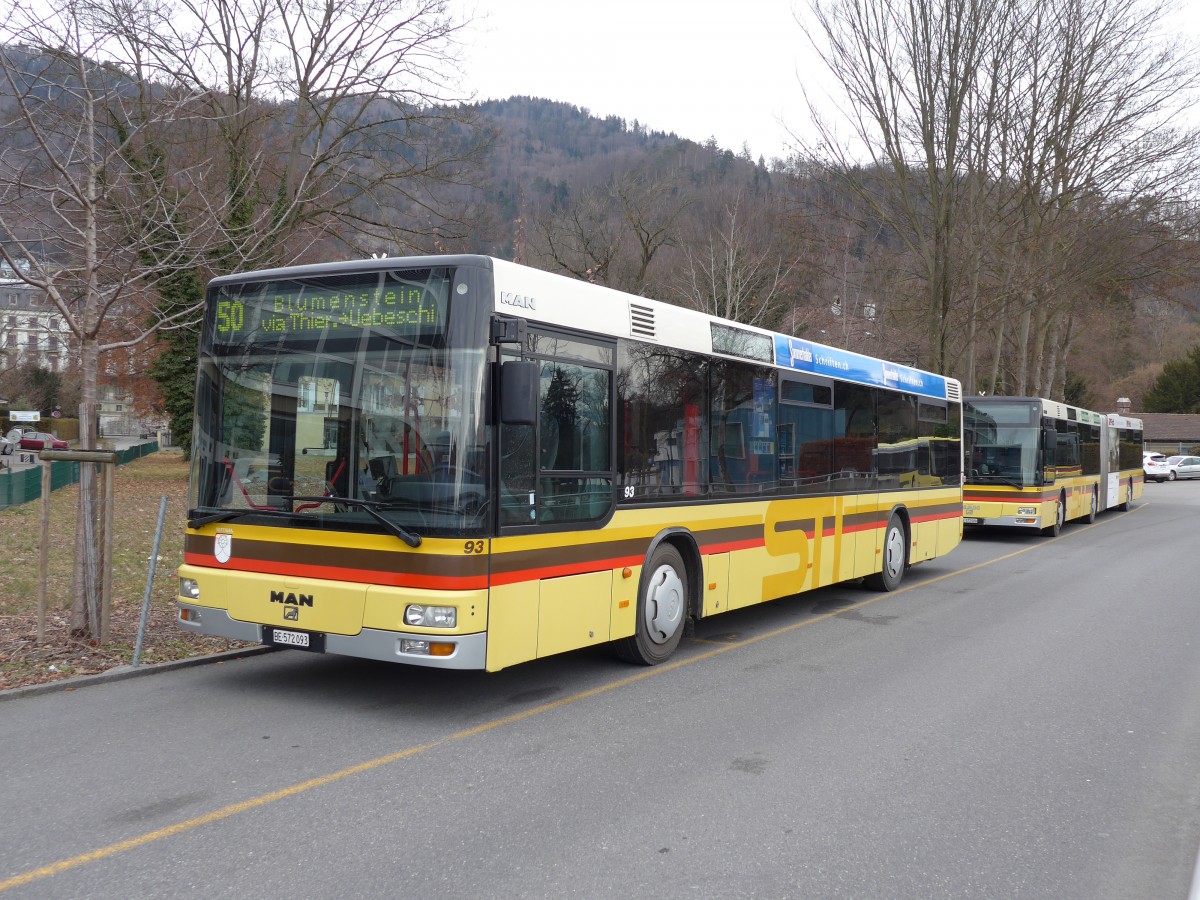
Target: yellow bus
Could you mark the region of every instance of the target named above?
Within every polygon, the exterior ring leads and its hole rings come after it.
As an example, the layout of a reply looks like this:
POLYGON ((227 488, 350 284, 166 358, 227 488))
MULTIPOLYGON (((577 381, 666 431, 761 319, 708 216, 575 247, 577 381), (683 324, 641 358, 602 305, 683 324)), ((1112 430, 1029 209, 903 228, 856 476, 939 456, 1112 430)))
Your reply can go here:
POLYGON ((689 621, 854 578, 894 590, 908 566, 950 552, 962 535, 961 388, 948 378, 487 257, 462 255, 367 260, 246 273, 211 282, 202 334, 184 564, 180 567, 179 625, 190 631, 280 646, 444 668, 497 670, 528 660, 610 641, 624 659, 652 665, 672 655, 689 621), (897 478, 885 461, 903 444, 922 477, 897 478))
POLYGON ((965 524, 1010 527, 1037 531, 1048 536, 1058 535, 1065 522, 1078 519, 1092 523, 1099 511, 1115 507, 1123 509, 1142 495, 1143 473, 1141 465, 1142 421, 1117 414, 1102 414, 1042 398, 1014 397, 978 397, 967 400, 964 410, 964 446, 966 465, 964 496, 965 524))

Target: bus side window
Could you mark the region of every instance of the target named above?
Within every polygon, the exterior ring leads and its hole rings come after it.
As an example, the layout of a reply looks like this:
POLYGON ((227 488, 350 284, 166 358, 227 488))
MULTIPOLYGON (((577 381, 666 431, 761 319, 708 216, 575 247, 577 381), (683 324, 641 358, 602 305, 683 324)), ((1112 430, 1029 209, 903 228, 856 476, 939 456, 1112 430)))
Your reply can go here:
POLYGON ((538 516, 545 521, 564 522, 601 518, 612 504, 611 470, 607 421, 609 416, 611 371, 577 363, 557 361, 545 363, 542 372, 539 501, 538 516))

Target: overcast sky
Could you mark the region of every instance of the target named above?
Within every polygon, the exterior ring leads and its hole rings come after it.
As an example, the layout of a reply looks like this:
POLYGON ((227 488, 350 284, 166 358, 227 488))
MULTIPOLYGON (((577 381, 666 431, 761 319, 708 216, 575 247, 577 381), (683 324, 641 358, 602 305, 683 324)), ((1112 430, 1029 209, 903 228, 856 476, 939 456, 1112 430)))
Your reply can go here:
MULTIPOLYGON (((800 77, 820 94, 827 78, 792 10, 807 11, 808 3, 790 0, 601 0, 466 0, 473 4, 478 18, 469 31, 463 59, 468 88, 478 101, 524 95, 568 102, 601 117, 613 115, 701 143, 714 136, 721 147, 738 153, 748 143, 753 157, 786 157, 792 142, 787 129, 803 135, 808 121, 800 77)), ((1200 34, 1200 0, 1180 0, 1180 11, 1170 26, 1193 42, 1200 34)))
POLYGON ((468 86, 479 101, 526 95, 567 102, 601 116, 613 115, 702 143, 713 136, 721 147, 739 152, 747 142, 754 157, 785 156, 789 139, 780 119, 796 127, 803 123, 803 101, 796 69, 798 58, 809 59, 808 43, 792 14, 792 0, 735 0, 731 3, 691 0, 473 0, 478 16, 463 57, 468 86))

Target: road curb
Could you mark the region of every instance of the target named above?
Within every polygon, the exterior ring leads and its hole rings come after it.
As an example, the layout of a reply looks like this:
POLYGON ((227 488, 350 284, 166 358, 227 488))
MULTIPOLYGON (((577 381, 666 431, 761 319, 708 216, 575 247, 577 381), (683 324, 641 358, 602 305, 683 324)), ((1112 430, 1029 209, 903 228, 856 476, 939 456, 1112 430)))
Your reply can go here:
POLYGON ((137 666, 124 665, 100 673, 78 676, 45 683, 14 688, 0 691, 0 703, 55 692, 73 691, 84 687, 209 664, 229 661, 276 651, 276 647, 256 646, 252 647, 161 663, 137 666))

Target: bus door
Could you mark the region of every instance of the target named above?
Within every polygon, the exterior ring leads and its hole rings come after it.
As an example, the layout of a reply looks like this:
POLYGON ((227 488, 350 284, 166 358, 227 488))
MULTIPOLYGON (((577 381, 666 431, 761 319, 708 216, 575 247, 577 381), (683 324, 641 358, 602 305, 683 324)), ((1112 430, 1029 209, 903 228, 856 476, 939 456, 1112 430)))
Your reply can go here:
POLYGON ((501 423, 499 442, 499 536, 493 543, 493 575, 489 627, 489 668, 508 659, 539 657, 609 640, 613 589, 612 552, 592 532, 611 515, 614 503, 613 432, 612 424, 615 341, 571 336, 530 327, 521 354, 507 348, 501 352, 502 384, 504 363, 522 360, 536 364, 536 413, 534 423, 501 423))

